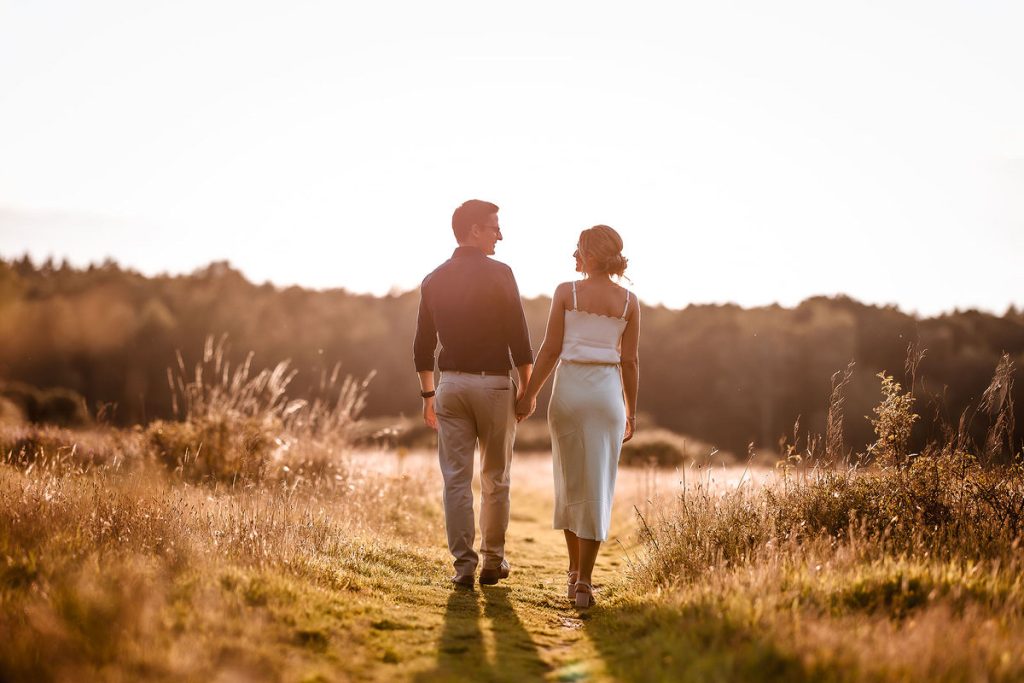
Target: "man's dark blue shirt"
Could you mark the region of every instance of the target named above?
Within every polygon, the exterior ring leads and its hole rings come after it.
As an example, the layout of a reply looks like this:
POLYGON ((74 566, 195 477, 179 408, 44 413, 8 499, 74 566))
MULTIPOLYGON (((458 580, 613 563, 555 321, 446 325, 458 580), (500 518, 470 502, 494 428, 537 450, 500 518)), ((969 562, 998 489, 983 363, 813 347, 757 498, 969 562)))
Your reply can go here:
POLYGON ((533 362, 533 354, 519 291, 511 269, 506 265, 489 258, 478 248, 459 246, 451 257, 426 277, 421 284, 421 294, 414 347, 416 371, 434 370, 434 352, 439 339, 441 350, 436 363, 439 369, 469 372, 500 372, 533 362))

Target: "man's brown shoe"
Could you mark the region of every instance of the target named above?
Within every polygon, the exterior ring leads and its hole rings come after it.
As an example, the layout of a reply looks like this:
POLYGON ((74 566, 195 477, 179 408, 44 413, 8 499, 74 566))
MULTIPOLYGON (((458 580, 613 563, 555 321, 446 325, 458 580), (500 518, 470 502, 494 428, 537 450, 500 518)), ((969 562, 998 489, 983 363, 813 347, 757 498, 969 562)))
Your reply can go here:
POLYGON ((473 588, 475 580, 473 575, 456 575, 451 578, 451 583, 456 586, 468 588, 473 588))
POLYGON ((510 569, 508 562, 503 560, 499 567, 492 569, 484 569, 480 571, 479 582, 483 585, 492 585, 497 584, 500 580, 509 577, 510 569))

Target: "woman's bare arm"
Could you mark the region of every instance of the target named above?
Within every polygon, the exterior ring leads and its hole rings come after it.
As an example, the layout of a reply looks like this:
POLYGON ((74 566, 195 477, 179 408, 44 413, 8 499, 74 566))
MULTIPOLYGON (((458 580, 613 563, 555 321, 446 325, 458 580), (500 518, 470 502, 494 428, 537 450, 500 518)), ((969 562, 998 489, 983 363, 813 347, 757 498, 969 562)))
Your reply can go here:
POLYGON ((627 313, 627 324, 621 341, 621 368, 624 398, 627 417, 627 425, 624 441, 628 441, 632 436, 635 429, 635 423, 639 377, 639 355, 640 311, 639 301, 635 297, 631 297, 630 309, 627 313))
POLYGON ((544 340, 537 355, 531 377, 522 398, 517 405, 517 418, 523 419, 533 413, 535 409, 537 396, 551 374, 561 353, 564 333, 564 312, 569 284, 563 283, 557 287, 553 296, 544 340))

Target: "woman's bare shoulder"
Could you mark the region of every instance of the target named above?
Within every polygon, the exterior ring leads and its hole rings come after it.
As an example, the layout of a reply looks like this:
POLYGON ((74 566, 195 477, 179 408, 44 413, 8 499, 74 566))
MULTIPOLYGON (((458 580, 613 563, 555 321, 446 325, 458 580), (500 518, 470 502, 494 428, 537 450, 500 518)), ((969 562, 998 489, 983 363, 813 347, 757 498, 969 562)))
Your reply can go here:
POLYGON ((639 300, 635 293, 627 289, 626 290, 628 298, 626 308, 626 316, 627 320, 639 320, 641 308, 639 300))
POLYGON ((561 305, 562 308, 568 309, 572 308, 572 294, 573 282, 569 281, 570 282, 564 282, 557 285, 552 296, 552 305, 561 305))

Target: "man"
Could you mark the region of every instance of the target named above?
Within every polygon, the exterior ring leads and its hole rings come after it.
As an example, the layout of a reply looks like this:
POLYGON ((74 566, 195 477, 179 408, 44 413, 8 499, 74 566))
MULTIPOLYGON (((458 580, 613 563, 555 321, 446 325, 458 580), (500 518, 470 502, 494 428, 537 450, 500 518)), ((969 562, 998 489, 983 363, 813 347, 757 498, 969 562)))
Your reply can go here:
POLYGON ((482 497, 480 518, 482 566, 479 579, 481 584, 493 584, 508 576, 509 566, 504 556, 505 535, 509 519, 510 466, 516 423, 515 404, 531 376, 533 357, 528 330, 516 281, 509 266, 488 258, 502 237, 495 204, 471 199, 454 210, 452 226, 458 245, 452 256, 423 280, 414 347, 415 366, 419 377, 425 424, 438 431, 439 462, 445 484, 443 497, 448 544, 455 566, 454 585, 472 587, 480 558, 474 549, 475 526, 472 485, 476 444, 480 444, 482 497), (434 382, 434 352, 439 340, 442 347, 436 363, 442 374, 435 390, 434 382), (514 366, 518 377, 518 390, 509 373, 514 366))

